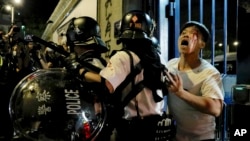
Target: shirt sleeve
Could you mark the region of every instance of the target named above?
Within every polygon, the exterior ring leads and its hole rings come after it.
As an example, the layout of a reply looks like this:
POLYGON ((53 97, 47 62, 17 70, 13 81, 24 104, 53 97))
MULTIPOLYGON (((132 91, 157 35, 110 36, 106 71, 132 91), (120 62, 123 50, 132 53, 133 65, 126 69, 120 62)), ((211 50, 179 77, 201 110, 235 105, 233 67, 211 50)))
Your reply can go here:
POLYGON ((209 77, 209 78, 204 81, 205 86, 204 84, 201 89, 202 91, 203 96, 208 97, 214 98, 216 99, 220 99, 224 100, 224 90, 222 80, 220 74, 218 73, 219 74, 214 74, 209 77))
MULTIPOLYGON (((114 90, 124 81, 126 77, 130 72, 130 59, 129 55, 125 52, 124 51, 120 51, 111 57, 107 65, 104 69, 101 70, 100 75, 104 78, 110 82, 114 89, 114 90)), ((138 62, 139 62, 138 56, 135 61, 134 59, 134 63, 134 64, 138 62)), ((133 52, 132 54, 133 58, 135 58, 135 56, 133 52)))

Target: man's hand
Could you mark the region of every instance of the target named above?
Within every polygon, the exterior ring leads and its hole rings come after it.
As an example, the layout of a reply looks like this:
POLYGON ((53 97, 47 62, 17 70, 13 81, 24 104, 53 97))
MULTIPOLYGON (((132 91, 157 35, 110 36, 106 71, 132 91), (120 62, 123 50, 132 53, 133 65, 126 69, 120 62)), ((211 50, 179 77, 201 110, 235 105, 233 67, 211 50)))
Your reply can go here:
POLYGON ((168 87, 169 91, 173 93, 177 93, 183 90, 183 84, 182 79, 178 73, 176 74, 170 73, 172 72, 167 72, 166 74, 168 81, 168 87))

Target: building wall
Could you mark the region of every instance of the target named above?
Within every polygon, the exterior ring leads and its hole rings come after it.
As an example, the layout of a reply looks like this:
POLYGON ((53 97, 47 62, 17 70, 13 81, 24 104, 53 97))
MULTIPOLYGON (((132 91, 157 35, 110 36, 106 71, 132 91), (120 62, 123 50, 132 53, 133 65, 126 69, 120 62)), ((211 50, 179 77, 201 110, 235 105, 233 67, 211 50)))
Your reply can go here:
POLYGON ((99 0, 98 3, 98 21, 100 25, 101 29, 101 34, 102 38, 105 42, 110 51, 104 55, 107 58, 110 54, 112 50, 121 48, 121 46, 116 44, 115 25, 119 25, 119 21, 122 17, 122 0, 99 0))

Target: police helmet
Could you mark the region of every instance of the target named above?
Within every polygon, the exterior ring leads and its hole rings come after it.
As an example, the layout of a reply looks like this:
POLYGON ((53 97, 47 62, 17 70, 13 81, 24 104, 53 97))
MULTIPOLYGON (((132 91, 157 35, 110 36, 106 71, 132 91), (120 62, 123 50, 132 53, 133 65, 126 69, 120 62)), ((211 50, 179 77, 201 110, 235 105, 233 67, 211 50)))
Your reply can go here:
POLYGON ((66 32, 67 38, 67 42, 70 46, 71 47, 76 45, 89 46, 90 46, 101 52, 101 53, 109 51, 108 50, 108 49, 104 42, 102 41, 100 32, 100 27, 96 20, 93 19, 93 18, 85 16, 81 16, 83 17, 73 18, 71 21, 67 30, 67 34, 66 32))
POLYGON ((32 35, 27 35, 24 37, 24 41, 27 43, 30 42, 34 42, 33 37, 32 39, 32 35))
POLYGON ((101 101, 97 109, 95 104, 97 96, 94 91, 83 85, 80 86, 79 82, 69 73, 65 69, 61 69, 53 68, 55 69, 43 70, 39 70, 28 75, 18 83, 12 93, 9 106, 11 119, 12 119, 15 133, 18 135, 30 140, 37 141, 84 141, 94 140, 101 131, 106 120, 105 105, 101 101))
POLYGON ((161 53, 161 50, 159 42, 157 38, 153 36, 151 37, 152 47, 157 50, 158 53, 161 53))
POLYGON ((199 22, 195 21, 189 21, 185 23, 182 27, 180 31, 181 34, 183 30, 188 27, 193 26, 197 27, 201 33, 203 37, 203 41, 206 42, 207 42, 210 36, 210 32, 209 31, 205 25, 199 22))
POLYGON ((120 36, 117 42, 119 45, 119 43, 125 41, 123 40, 136 39, 143 39, 150 40, 150 36, 151 37, 154 30, 154 23, 150 16, 146 13, 142 11, 138 10, 133 10, 131 11, 130 11, 124 15, 121 21, 120 36))

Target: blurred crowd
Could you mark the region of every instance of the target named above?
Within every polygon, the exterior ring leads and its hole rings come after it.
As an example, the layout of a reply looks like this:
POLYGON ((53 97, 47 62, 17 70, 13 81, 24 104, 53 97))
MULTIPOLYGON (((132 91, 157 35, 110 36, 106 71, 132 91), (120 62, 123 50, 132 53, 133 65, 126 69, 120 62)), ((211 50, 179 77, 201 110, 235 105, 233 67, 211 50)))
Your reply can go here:
MULTIPOLYGON (((65 56, 44 45, 39 43, 33 39, 32 35, 27 35, 22 38, 18 35, 20 29, 17 25, 12 25, 7 32, 0 29, 0 88, 1 92, 0 99, 0 110, 2 114, 0 121, 0 140, 3 135, 12 136, 12 125, 10 120, 9 111, 9 101, 12 92, 18 82, 27 75, 39 69, 45 69, 58 67, 62 67, 63 59, 65 56)), ((63 40, 59 46, 51 41, 47 41, 51 45, 65 51, 68 51, 68 47, 66 45, 66 39, 64 42, 63 40)))

